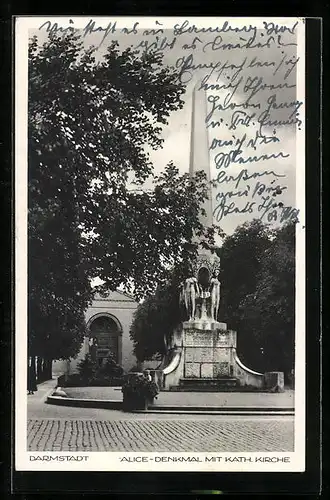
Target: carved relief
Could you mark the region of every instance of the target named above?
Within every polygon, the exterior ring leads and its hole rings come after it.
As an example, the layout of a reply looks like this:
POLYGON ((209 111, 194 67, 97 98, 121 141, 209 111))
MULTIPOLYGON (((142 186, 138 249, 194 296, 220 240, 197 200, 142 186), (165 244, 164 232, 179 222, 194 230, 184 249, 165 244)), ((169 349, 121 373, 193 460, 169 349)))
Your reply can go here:
POLYGON ((230 371, 229 366, 230 368, 229 362, 221 362, 215 364, 214 367, 215 376, 218 377, 224 376, 228 376, 230 375, 230 371))
POLYGON ((185 363, 185 377, 188 378, 200 378, 200 364, 198 363, 185 363))
POLYGON ((212 362, 213 360, 213 348, 211 347, 189 347, 185 349, 185 361, 188 362, 212 362))
POLYGON ((208 332, 200 332, 193 330, 186 330, 185 333, 185 345, 187 346, 206 347, 212 347, 213 345, 213 336, 208 332))
POLYGON ((224 361, 228 362, 229 360, 230 350, 226 348, 215 348, 214 351, 214 361, 219 363, 223 361, 224 361))

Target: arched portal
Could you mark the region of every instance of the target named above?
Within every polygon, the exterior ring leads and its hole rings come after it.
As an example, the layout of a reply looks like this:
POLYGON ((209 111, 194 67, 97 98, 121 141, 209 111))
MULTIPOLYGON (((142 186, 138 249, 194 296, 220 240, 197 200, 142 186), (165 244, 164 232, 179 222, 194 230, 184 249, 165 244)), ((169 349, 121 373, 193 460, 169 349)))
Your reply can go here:
POLYGON ((207 290, 209 286, 210 280, 210 274, 209 270, 205 267, 201 267, 198 272, 198 282, 201 286, 203 290, 207 290))
POLYGON ((92 347, 93 354, 95 355, 97 362, 100 365, 111 355, 118 364, 121 364, 121 342, 122 328, 116 317, 106 313, 101 313, 93 317, 92 317, 88 324, 91 340, 93 340, 92 347))

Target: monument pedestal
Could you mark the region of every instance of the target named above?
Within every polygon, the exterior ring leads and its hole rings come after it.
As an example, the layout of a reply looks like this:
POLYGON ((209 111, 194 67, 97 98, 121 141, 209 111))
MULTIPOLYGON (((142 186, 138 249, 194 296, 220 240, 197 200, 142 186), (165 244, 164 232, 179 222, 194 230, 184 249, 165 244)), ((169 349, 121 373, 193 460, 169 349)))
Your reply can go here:
POLYGON ((174 391, 202 391, 206 392, 236 390, 243 386, 248 386, 261 389, 264 385, 264 375, 254 371, 245 366, 237 356, 236 347, 237 335, 235 331, 228 330, 225 323, 199 319, 188 321, 183 323, 180 336, 176 340, 176 346, 171 362, 163 369, 164 380, 163 389, 174 391))
POLYGON ((183 356, 183 379, 179 381, 181 386, 184 383, 189 384, 190 380, 194 380, 203 379, 205 383, 214 379, 233 377, 233 348, 236 348, 236 332, 232 331, 227 331, 227 324, 214 321, 208 321, 198 320, 183 323, 183 336, 182 340, 183 356))

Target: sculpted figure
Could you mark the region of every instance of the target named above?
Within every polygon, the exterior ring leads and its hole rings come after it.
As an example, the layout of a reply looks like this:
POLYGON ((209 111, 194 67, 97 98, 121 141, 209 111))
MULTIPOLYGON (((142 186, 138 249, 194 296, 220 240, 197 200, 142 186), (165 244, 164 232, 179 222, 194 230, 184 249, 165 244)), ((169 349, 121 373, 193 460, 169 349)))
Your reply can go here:
POLYGON ((184 303, 185 303, 185 283, 181 283, 179 293, 179 301, 180 305, 184 303))
POLYGON ((219 308, 220 300, 220 288, 221 284, 219 280, 217 278, 216 274, 214 274, 211 280, 211 316, 213 320, 216 320, 217 318, 219 308))
POLYGON ((190 320, 191 320, 195 319, 196 305, 196 297, 198 294, 198 290, 197 279, 193 277, 186 279, 185 283, 184 296, 184 300, 186 309, 189 319, 190 320))

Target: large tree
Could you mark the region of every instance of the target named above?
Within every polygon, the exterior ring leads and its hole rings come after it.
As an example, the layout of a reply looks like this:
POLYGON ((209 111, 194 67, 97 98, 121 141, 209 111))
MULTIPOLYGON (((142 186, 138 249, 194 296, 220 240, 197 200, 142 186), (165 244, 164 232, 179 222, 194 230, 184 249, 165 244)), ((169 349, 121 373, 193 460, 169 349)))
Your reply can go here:
POLYGON ((295 302, 295 223, 289 223, 275 231, 269 248, 264 252, 260 270, 257 277, 257 283, 255 291, 246 296, 241 305, 242 322, 245 322, 249 330, 249 337, 262 354, 260 362, 260 369, 270 371, 283 371, 287 376, 294 365, 295 302))
POLYGON ((184 312, 180 306, 179 293, 180 285, 187 276, 190 262, 186 261, 174 267, 171 271, 171 274, 167 282, 158 286, 154 294, 150 295, 140 304, 135 312, 132 324, 130 330, 130 336, 133 342, 134 348, 134 353, 138 361, 141 362, 165 355, 167 342, 170 338, 174 329, 180 324, 184 317, 184 312))
MULTIPOLYGON (((162 66, 162 55, 148 52, 141 55, 128 49, 121 52, 116 41, 110 45, 104 57, 97 59, 93 49, 83 49, 80 37, 72 34, 59 37, 53 35, 40 47, 36 38, 32 39, 29 48, 29 111, 28 116, 29 202, 29 345, 31 354, 53 359, 66 358, 77 353, 84 333, 84 313, 93 296, 91 280, 97 277, 104 281, 103 290, 114 290, 121 284, 132 288, 137 298, 150 293, 156 285, 167 282, 170 267, 175 259, 183 260, 196 250, 190 243, 193 232, 205 235, 198 218, 199 205, 206 195, 205 177, 201 172, 192 179, 187 175, 180 176, 177 167, 168 164, 149 192, 128 190, 129 175, 138 187, 154 173, 148 150, 162 147, 161 133, 170 113, 182 107, 183 86, 177 82, 174 70, 162 66)), ((204 237, 212 243, 212 231, 204 237)))
POLYGON ((221 300, 220 313, 222 320, 228 323, 231 329, 241 329, 243 325, 241 321, 240 305, 247 295, 255 290, 257 282, 257 277, 261 268, 262 260, 265 250, 269 247, 270 241, 270 229, 258 219, 254 219, 253 221, 244 223, 236 228, 233 234, 227 236, 218 252, 221 260, 221 270, 220 274, 221 284, 221 300))

